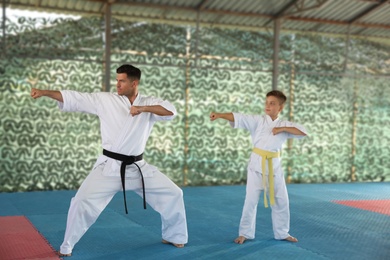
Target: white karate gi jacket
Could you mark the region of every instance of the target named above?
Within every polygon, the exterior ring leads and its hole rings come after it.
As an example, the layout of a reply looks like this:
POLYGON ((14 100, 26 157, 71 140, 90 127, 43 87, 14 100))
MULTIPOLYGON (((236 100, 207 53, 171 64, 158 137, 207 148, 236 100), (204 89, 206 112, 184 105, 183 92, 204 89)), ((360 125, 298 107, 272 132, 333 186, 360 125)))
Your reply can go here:
MULTIPOLYGON (((233 128, 240 128, 248 130, 250 132, 253 146, 266 151, 275 152, 280 152, 285 141, 290 138, 302 138, 305 136, 299 135, 295 135, 285 132, 274 135, 271 130, 275 127, 294 127, 307 134, 305 127, 299 124, 277 118, 273 122, 270 116, 266 115, 246 115, 239 113, 233 113, 234 119, 236 121, 230 123, 233 128)), ((262 173, 261 164, 261 156, 255 153, 251 153, 249 164, 248 166, 258 172, 262 173)), ((274 175, 279 175, 283 174, 281 166, 281 157, 277 158, 273 158, 274 175)), ((267 163, 266 171, 266 175, 268 175, 268 165, 267 163)))
MULTIPOLYGON (((174 106, 167 101, 158 98, 143 96, 139 93, 133 103, 134 106, 146 106, 159 105, 172 112, 173 116, 160 116, 150 113, 142 113, 133 117, 130 113, 131 104, 128 98, 114 93, 103 92, 95 93, 82 93, 74 91, 65 90, 61 91, 64 102, 58 102, 61 111, 72 112, 83 112, 96 115, 100 118, 100 127, 102 142, 102 148, 120 154, 136 156, 143 153, 153 126, 156 121, 171 120, 176 116, 177 112, 174 106)), ((107 162, 102 175, 111 176, 120 176, 120 166, 121 162, 103 155, 100 155, 95 163, 94 168, 102 163, 107 162)), ((126 177, 139 174, 135 165, 127 166, 126 177)), ((144 177, 152 177, 147 174, 153 171, 145 171, 144 177)))

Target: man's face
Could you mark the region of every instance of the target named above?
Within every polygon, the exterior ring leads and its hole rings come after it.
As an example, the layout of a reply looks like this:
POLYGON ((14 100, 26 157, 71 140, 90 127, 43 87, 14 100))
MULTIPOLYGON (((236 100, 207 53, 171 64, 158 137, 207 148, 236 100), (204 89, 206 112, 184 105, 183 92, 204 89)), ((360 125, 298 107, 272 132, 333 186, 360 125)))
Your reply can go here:
POLYGON ((128 78, 126 73, 119 73, 116 78, 117 82, 117 84, 116 85, 118 94, 121 95, 130 96, 134 94, 136 90, 136 81, 138 80, 131 80, 128 78))
POLYGON ((272 119, 276 119, 278 116, 278 115, 283 108, 283 106, 282 104, 281 106, 279 101, 276 97, 272 96, 270 96, 266 98, 265 109, 264 109, 266 114, 270 116, 272 119))

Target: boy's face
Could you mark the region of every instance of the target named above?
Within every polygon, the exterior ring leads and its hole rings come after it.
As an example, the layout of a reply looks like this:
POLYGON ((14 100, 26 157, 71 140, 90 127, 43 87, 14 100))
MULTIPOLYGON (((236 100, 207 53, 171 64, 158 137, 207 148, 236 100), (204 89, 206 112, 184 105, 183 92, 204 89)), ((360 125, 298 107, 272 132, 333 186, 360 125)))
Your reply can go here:
POLYGON ((283 109, 283 105, 280 105, 280 103, 278 99, 276 97, 272 96, 268 96, 266 99, 265 108, 265 113, 270 116, 273 120, 277 118, 279 114, 282 110, 283 109))

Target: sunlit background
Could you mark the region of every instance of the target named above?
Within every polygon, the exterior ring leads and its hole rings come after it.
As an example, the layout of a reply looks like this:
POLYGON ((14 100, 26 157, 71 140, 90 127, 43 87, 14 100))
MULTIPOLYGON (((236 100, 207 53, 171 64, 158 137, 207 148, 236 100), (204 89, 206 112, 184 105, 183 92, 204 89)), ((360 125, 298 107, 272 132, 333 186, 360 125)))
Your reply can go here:
MULTIPOLYGON (((178 115, 172 122, 156 123, 145 152, 145 159, 158 168, 180 186, 245 184, 246 178, 246 166, 251 149, 250 134, 243 130, 231 129, 226 121, 209 122, 210 111, 262 114, 265 94, 272 89, 272 33, 265 31, 252 31, 204 26, 199 28, 199 37, 196 37, 196 27, 188 25, 155 24, 148 22, 128 22, 112 18, 111 91, 115 91, 115 69, 123 63, 130 63, 142 69, 140 92, 169 100, 177 107, 178 115)), ((3 47, 0 63, 0 131, 1 135, 0 154, 0 192, 64 189, 77 189, 101 152, 99 126, 97 117, 85 114, 59 112, 56 102, 47 98, 33 100, 29 94, 32 87, 55 90, 69 89, 85 92, 98 92, 105 88, 104 83, 104 21, 102 17, 84 17, 21 11, 6 8, 6 16, 0 14, 6 25, 0 39, 3 47)), ((281 117, 305 125, 309 132, 308 138, 287 142, 282 151, 284 172, 289 183, 369 182, 390 181, 390 43, 373 39, 309 33, 285 32, 281 34, 279 87, 289 98, 281 117), (345 50, 348 43, 348 56, 345 50)))

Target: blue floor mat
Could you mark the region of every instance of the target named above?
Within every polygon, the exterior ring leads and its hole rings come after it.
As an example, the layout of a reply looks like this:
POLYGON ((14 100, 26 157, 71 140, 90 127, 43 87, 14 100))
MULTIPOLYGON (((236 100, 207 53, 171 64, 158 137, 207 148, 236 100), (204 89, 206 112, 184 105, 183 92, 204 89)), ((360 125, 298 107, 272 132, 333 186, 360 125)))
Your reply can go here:
MULTIPOLYGON (((232 241, 238 236, 238 226, 245 195, 245 186, 183 187, 188 224, 189 242, 185 247, 180 249, 161 243, 161 225, 160 216, 149 207, 144 211, 141 198, 131 192, 127 193, 129 215, 124 214, 122 193, 118 193, 103 212, 97 221, 82 238, 73 250, 72 260, 85 259, 229 259, 373 259, 390 259, 390 216, 334 203, 335 200, 390 200, 390 183, 350 183, 346 184, 291 184, 287 186, 290 199, 291 221, 291 234, 299 239, 298 244, 274 240, 273 236, 270 209, 263 207, 261 198, 257 215, 256 238, 238 246, 232 241)), ((49 191, 45 192, 0 193, 0 216, 12 216, 25 215, 54 248, 59 248, 63 238, 70 199, 74 196, 75 191, 49 191)))

